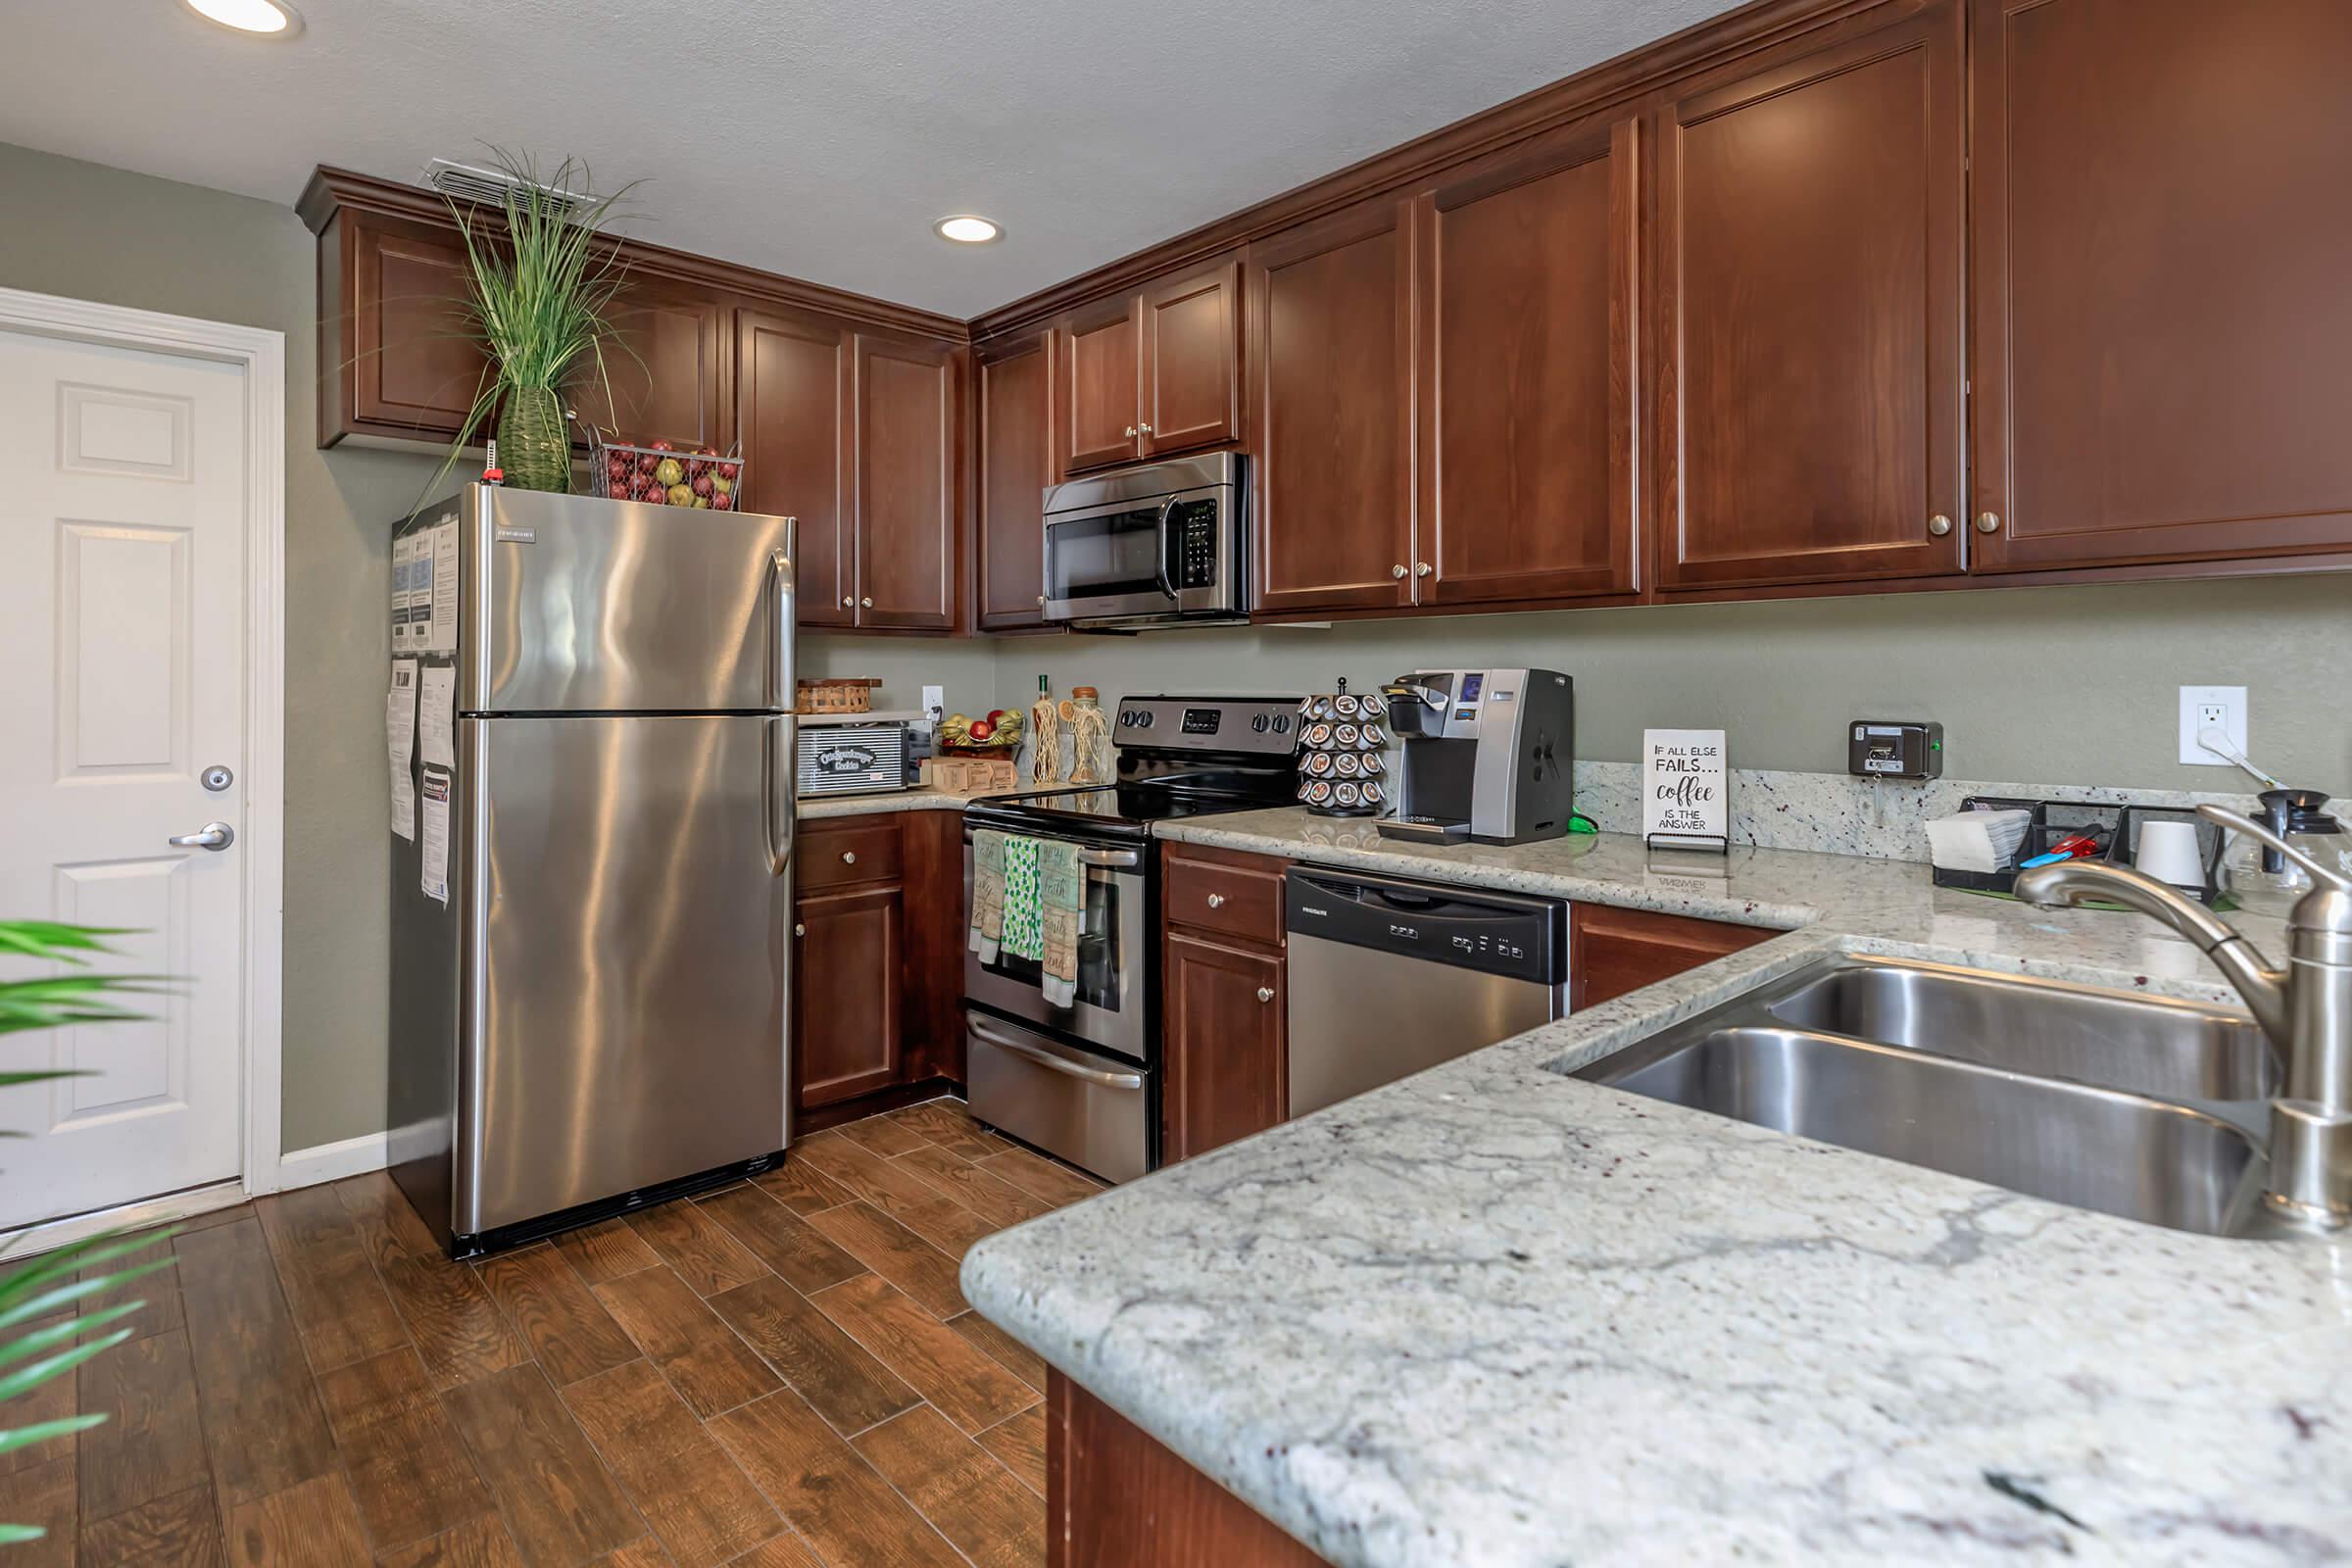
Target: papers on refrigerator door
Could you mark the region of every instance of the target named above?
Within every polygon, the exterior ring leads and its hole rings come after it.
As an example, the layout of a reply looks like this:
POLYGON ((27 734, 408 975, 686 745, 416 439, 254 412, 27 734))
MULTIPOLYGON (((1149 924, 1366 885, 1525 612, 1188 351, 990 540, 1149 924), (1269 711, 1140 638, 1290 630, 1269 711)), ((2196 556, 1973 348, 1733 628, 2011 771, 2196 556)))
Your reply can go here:
POLYGON ((416 837, 416 802, 413 770, 417 704, 417 664, 414 659, 398 659, 392 662, 391 682, 386 701, 386 733, 390 785, 390 820, 393 833, 412 840, 416 837))
POLYGON ((459 528, 454 518, 429 529, 429 614, 425 620, 425 651, 435 653, 454 653, 457 645, 458 570, 459 528))
POLYGON ((412 618, 415 606, 414 573, 419 553, 419 537, 411 533, 394 540, 392 549, 390 613, 390 645, 396 657, 410 651, 416 640, 412 627, 412 618))
POLYGON ((456 760, 454 748, 454 695, 457 670, 453 664, 424 665, 420 672, 421 689, 418 717, 420 760, 425 766, 454 770, 456 760))
POLYGON ((449 903, 448 871, 452 776, 449 770, 428 765, 423 769, 419 793, 421 808, 419 851, 420 860, 420 887, 424 894, 445 906, 449 903))

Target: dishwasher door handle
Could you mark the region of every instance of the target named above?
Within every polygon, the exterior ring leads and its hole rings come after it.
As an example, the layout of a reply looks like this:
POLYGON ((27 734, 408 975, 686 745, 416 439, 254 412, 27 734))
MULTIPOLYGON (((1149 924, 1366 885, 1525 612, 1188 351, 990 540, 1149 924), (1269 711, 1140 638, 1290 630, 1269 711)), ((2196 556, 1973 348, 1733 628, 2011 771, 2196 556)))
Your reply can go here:
POLYGON ((1107 1088, 1139 1091, 1143 1086, 1143 1077, 1138 1073, 1109 1071, 1086 1067, 1069 1061, 1038 1048, 993 1031, 967 1017, 967 1029, 973 1038, 1059 1074, 1107 1088))

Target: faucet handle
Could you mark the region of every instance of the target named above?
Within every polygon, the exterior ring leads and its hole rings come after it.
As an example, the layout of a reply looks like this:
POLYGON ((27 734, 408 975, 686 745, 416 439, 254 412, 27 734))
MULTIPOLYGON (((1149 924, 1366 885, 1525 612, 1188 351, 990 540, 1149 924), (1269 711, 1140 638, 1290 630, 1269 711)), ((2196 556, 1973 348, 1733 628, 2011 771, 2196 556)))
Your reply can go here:
POLYGON ((2283 856, 2312 876, 2316 885, 2329 888, 2340 893, 2352 893, 2352 880, 2336 868, 2325 865, 2262 823, 2213 804, 2201 804, 2196 808, 2198 814, 2220 825, 2252 838, 2283 856))

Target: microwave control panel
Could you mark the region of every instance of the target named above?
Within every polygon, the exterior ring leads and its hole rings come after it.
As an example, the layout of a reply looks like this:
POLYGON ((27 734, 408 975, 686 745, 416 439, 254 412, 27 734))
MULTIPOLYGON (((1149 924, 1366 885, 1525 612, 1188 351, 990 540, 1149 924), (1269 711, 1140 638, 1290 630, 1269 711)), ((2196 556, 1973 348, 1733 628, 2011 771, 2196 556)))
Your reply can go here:
POLYGON ((1171 519, 1177 542, 1176 583, 1179 588, 1208 588, 1217 584, 1218 529, 1218 509, 1215 500, 1198 499, 1175 504, 1171 519))

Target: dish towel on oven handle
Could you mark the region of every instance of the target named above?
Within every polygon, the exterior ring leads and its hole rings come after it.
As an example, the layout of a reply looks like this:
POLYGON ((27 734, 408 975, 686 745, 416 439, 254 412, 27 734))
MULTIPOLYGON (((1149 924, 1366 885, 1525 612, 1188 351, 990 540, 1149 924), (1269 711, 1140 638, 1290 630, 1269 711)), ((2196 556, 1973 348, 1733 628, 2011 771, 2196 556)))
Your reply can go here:
POLYGON ((1006 956, 1038 960, 1044 957, 1043 914, 1040 881, 1040 841, 1019 835, 1004 835, 1003 885, 1002 952, 1006 956))
POLYGON ((1078 846, 1067 842, 1046 841, 1039 844, 1039 882, 1043 948, 1041 989, 1048 1003, 1064 1009, 1073 1004, 1079 964, 1079 940, 1085 898, 1085 876, 1078 846))
POLYGON ((992 829, 978 829, 973 836, 973 887, 967 945, 984 964, 995 962, 999 956, 1004 913, 1005 881, 1004 877, 1005 834, 992 829))

